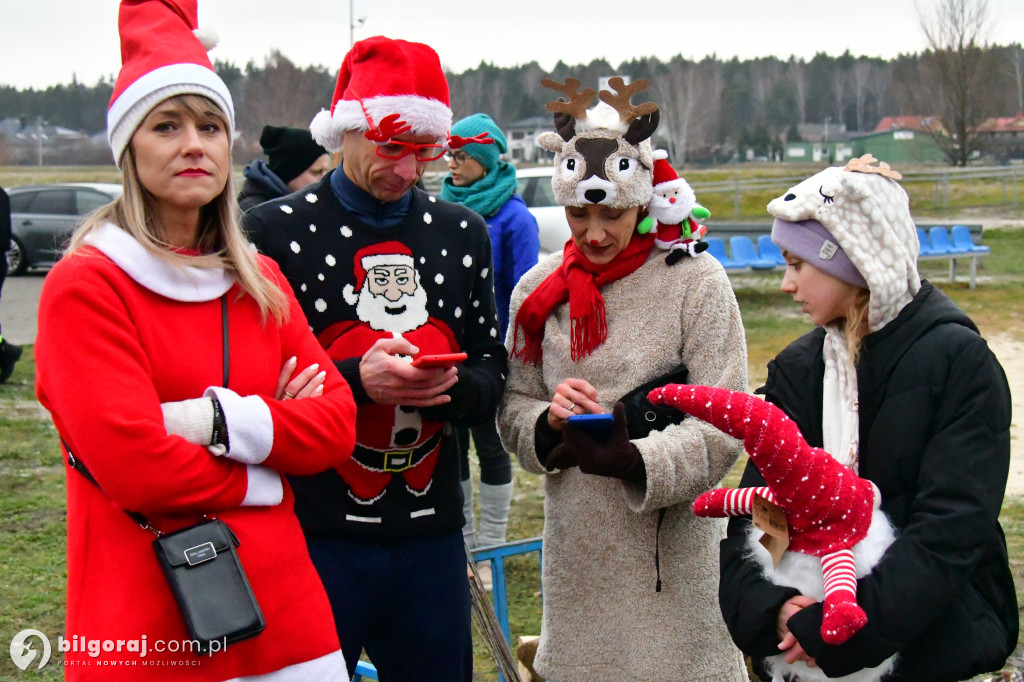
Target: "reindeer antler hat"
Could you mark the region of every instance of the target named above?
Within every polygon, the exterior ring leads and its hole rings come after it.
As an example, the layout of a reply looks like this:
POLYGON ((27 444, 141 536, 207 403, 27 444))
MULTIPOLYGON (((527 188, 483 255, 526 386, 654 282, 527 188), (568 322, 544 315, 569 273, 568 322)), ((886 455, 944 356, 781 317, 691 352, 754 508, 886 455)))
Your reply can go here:
POLYGON ((580 89, 581 84, 576 78, 567 78, 563 84, 546 78, 541 84, 566 95, 567 99, 559 99, 548 102, 546 108, 554 113, 555 132, 542 133, 537 140, 542 147, 555 153, 556 170, 552 180, 556 200, 564 206, 583 206, 596 204, 619 208, 648 205, 651 197, 653 160, 650 139, 658 125, 660 113, 653 101, 634 106, 629 100, 650 85, 646 78, 627 84, 619 76, 608 81, 613 91, 603 90, 596 94, 593 88, 580 89), (596 95, 601 102, 591 110, 586 109, 596 95))

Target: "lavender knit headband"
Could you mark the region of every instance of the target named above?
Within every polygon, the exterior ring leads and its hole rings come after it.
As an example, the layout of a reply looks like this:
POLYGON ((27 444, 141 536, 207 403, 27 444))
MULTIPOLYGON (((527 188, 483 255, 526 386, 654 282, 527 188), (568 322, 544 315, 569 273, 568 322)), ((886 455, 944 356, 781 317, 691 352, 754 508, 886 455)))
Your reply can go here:
POLYGON ((796 222, 792 222, 776 217, 772 228, 771 239, 776 245, 818 269, 840 280, 865 289, 869 288, 867 282, 831 233, 818 221, 811 219, 796 222))

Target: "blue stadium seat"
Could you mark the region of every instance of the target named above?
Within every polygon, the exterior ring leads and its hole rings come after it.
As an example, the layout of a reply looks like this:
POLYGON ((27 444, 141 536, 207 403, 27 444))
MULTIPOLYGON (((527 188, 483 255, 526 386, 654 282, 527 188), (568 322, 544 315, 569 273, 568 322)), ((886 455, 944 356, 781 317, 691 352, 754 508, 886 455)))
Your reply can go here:
POLYGON ((971 237, 969 227, 962 225, 954 225, 951 229, 953 247, 957 252, 980 253, 990 253, 990 247, 974 244, 971 237))
POLYGON ((919 241, 919 255, 923 256, 936 255, 936 253, 932 247, 926 232, 923 228, 917 227, 917 233, 919 241))
POLYGON ((955 251, 949 237, 949 231, 944 227, 940 226, 936 226, 929 229, 929 239, 933 254, 949 254, 955 251))
POLYGON ((749 237, 740 235, 730 237, 730 251, 732 259, 741 266, 750 267, 755 270, 765 270, 774 269, 776 263, 772 260, 762 259, 758 254, 753 242, 749 237))
POLYGON ((770 235, 766 234, 758 235, 757 244, 758 253, 762 259, 773 261, 778 266, 785 266, 786 262, 781 251, 778 246, 771 241, 770 235))
POLYGON ((707 251, 719 261, 726 270, 733 269, 741 269, 745 266, 740 265, 729 258, 726 253, 725 243, 721 238, 713 237, 709 237, 704 240, 708 245, 707 251))

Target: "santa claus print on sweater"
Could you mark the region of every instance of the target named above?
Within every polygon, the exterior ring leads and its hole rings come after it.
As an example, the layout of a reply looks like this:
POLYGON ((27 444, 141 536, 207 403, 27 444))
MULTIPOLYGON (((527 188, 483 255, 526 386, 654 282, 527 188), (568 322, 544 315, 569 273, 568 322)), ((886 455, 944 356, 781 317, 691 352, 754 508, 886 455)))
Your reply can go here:
MULTIPOLYGON (((421 284, 410 249, 398 241, 388 241, 364 247, 355 253, 354 272, 358 283, 345 285, 343 295, 346 302, 356 308, 358 320, 337 322, 326 329, 317 337, 332 359, 343 360, 357 355, 380 339, 405 337, 425 354, 454 352, 458 348, 451 330, 443 321, 428 317, 427 295, 421 284)), ((357 428, 357 442, 353 457, 337 470, 350 487, 349 494, 357 503, 370 505, 383 495, 393 475, 400 475, 405 481, 409 493, 422 496, 431 482, 440 446, 439 434, 444 423, 424 421, 418 410, 398 405, 372 404, 361 409, 358 419, 366 421, 364 429, 357 428)))

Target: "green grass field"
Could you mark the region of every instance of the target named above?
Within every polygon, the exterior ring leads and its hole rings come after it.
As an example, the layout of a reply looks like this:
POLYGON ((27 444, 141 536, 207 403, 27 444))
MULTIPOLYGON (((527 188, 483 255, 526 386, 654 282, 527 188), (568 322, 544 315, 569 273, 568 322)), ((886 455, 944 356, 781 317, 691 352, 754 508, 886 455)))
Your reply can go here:
MULTIPOLYGON (((57 435, 47 415, 34 399, 34 365, 32 347, 28 346, 10 381, 0 387, 0 548, 0 651, 4 651, 15 632, 32 627, 54 637, 63 633, 65 574, 64 534, 66 517, 63 472, 57 435)), ((978 323, 984 335, 1011 334, 1021 339, 1024 321, 1024 229, 986 230, 983 241, 993 249, 980 270, 981 281, 976 289, 969 290, 965 281, 950 285, 945 261, 923 262, 923 274, 954 298, 978 323)), ((781 274, 733 277, 746 329, 751 385, 758 385, 764 378, 767 361, 787 343, 811 328, 786 296, 778 291, 781 274)), ((541 608, 540 581, 536 555, 514 558, 508 565, 509 610, 513 636, 539 633, 541 608)), ((543 491, 541 478, 527 474, 515 466, 516 491, 509 527, 509 539, 533 538, 543 531, 543 491)), ((1005 500, 1001 517, 1007 538, 1020 603, 1024 603, 1024 496, 1005 500)), ((53 663, 41 671, 20 672, 5 653, 0 653, 0 680, 29 678, 55 680, 61 678, 61 669, 53 663)), ((497 676, 481 641, 474 649, 479 680, 494 680, 497 676)), ((31 182, 68 179, 57 172, 31 182)), ((11 168, 0 168, 0 183, 6 186, 11 168)), ((741 461, 725 483, 736 485, 741 461)), ((1021 662, 1019 645, 1016 662, 1021 662)))

